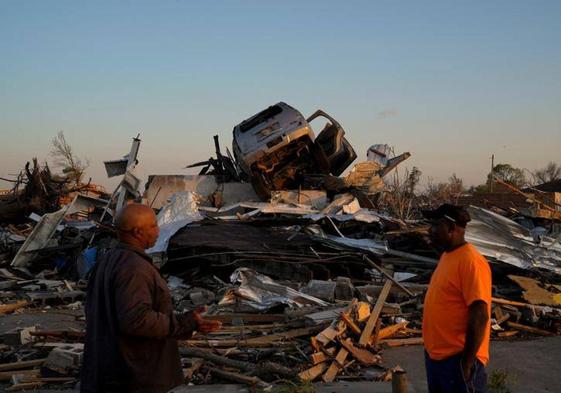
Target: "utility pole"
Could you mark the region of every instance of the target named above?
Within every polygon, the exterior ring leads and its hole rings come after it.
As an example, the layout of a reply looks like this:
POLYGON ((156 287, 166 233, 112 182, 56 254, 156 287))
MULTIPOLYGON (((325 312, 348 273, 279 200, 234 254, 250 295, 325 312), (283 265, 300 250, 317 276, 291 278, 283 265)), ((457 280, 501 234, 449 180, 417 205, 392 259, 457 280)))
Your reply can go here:
POLYGON ((493 191, 494 173, 494 154, 492 154, 491 159, 491 170, 490 189, 491 194, 493 191))

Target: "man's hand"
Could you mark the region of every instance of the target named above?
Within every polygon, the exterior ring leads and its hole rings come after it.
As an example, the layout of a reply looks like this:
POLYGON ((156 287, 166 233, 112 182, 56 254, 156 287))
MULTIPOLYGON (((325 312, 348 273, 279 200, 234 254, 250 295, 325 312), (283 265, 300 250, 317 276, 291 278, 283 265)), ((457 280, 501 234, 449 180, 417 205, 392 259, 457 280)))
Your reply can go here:
POLYGON ((464 380, 466 381, 470 380, 472 375, 474 363, 474 361, 467 360, 464 356, 463 358, 462 356, 460 364, 462 369, 463 375, 464 380))
POLYGON ((216 320, 206 319, 201 316, 201 313, 205 312, 207 308, 197 309, 197 310, 193 311, 193 316, 197 324, 196 331, 202 334, 207 334, 215 331, 221 328, 222 324, 221 322, 216 320))

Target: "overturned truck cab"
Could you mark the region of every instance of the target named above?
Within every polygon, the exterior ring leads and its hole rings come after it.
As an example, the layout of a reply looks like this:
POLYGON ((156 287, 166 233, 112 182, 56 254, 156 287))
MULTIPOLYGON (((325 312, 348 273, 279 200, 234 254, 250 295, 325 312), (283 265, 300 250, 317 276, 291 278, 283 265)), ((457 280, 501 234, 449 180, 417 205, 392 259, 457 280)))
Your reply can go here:
POLYGON ((298 188, 304 175, 323 174, 340 175, 356 158, 356 152, 344 137, 345 132, 338 122, 320 109, 307 119, 296 109, 283 102, 280 102, 258 113, 234 127, 233 134, 233 148, 236 161, 251 182, 257 194, 264 199, 268 199, 273 190, 298 188), (325 118, 326 124, 316 139, 310 123, 317 118, 325 118))

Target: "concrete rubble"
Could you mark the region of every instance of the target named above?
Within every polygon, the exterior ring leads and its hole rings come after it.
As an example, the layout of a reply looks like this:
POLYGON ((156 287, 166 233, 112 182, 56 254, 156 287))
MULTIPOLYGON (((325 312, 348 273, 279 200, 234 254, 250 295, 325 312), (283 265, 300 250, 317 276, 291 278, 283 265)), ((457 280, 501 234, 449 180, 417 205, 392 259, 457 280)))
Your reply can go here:
MULTIPOLYGON (((315 382, 375 380, 388 382, 400 368, 384 362, 384 351, 391 347, 422 344, 421 327, 424 294, 439 255, 428 243, 428 224, 418 212, 427 206, 417 205, 415 219, 396 218, 382 196, 390 193, 384 178, 411 154, 395 155, 386 143, 371 146, 364 161, 353 164, 357 156, 338 122, 321 110, 306 119, 297 110, 281 102, 238 124, 234 129, 233 153, 222 151, 216 137, 214 143, 216 157, 190 166, 202 168, 199 175, 151 175, 142 193, 133 171, 138 162, 140 139, 135 137, 129 154, 122 159, 105 162, 108 176, 123 176, 113 194, 76 193, 68 202, 44 204, 30 219, 29 203, 16 214, 7 214, 0 223, 0 382, 5 389, 16 390, 43 387, 74 388, 78 380, 85 332, 83 305, 89 270, 95 265, 97 254, 115 244, 113 216, 127 200, 142 200, 156 209, 161 236, 150 252, 167 281, 177 311, 207 306, 207 317, 223 321, 222 329, 207 336, 195 335, 180 346, 186 382, 197 385, 233 383, 268 389, 288 380, 297 385, 315 382), (328 122, 316 137, 311 124, 321 116, 328 122), (284 127, 296 119, 301 123, 294 129, 284 127), (15 325, 14 317, 24 322, 15 325)), ((494 274, 492 339, 505 340, 561 334, 561 248, 554 232, 547 230, 538 233, 521 224, 519 212, 508 212, 471 205, 472 222, 467 227, 467 238, 489 259, 494 274)), ((29 199, 29 189, 11 196, 29 199)), ((30 180, 42 171, 28 169, 30 180)), ((230 391, 246 391, 238 386, 230 391)))

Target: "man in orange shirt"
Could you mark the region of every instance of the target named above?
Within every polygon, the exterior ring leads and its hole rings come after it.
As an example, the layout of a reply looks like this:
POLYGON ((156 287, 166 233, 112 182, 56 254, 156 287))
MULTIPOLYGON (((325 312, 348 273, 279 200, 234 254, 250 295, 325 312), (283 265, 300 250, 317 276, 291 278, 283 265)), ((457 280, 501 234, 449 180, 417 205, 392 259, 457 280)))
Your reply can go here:
POLYGON ((487 260, 470 244, 464 238, 466 224, 471 220, 468 212, 461 207, 448 204, 444 204, 435 210, 423 212, 426 217, 432 220, 430 235, 433 245, 444 251, 432 276, 424 304, 423 331, 427 380, 430 393, 459 393, 468 392, 487 393, 485 367, 489 358, 491 287, 491 271, 487 260))

